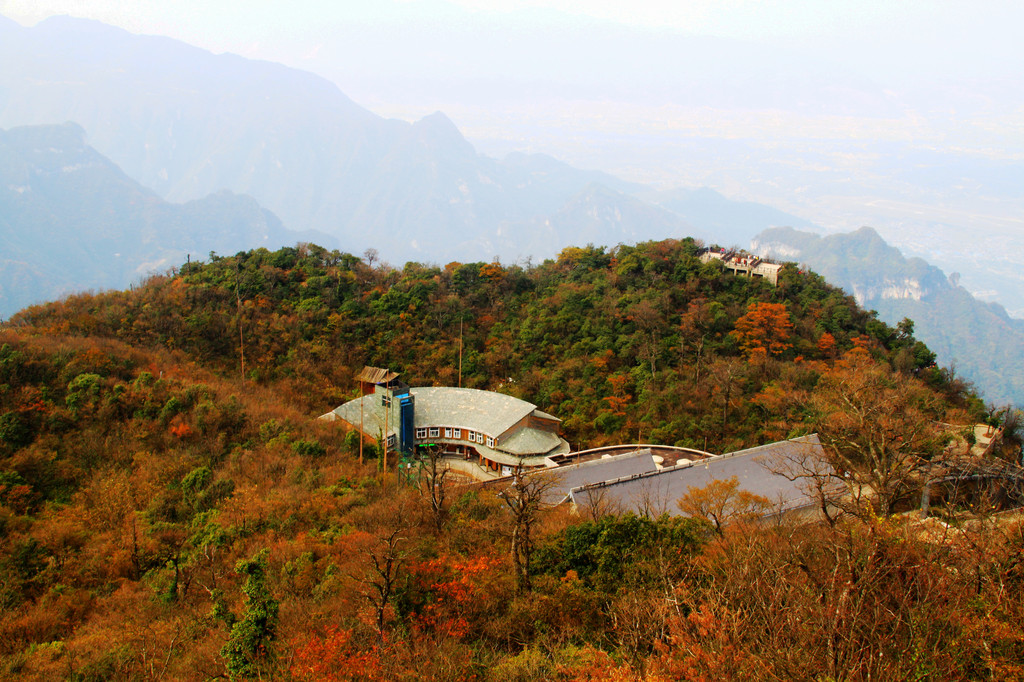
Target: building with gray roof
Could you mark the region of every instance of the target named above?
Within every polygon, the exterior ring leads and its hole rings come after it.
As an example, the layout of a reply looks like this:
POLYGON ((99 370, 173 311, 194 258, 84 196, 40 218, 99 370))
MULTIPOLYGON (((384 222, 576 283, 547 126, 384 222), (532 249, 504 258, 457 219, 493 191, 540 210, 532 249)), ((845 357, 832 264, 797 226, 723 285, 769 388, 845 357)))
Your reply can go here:
POLYGON ((628 479, 635 475, 658 471, 658 466, 650 448, 642 448, 629 453, 609 455, 575 464, 566 464, 540 474, 551 479, 551 483, 546 495, 549 503, 558 503, 568 500, 572 491, 612 480, 628 479))
POLYGON ((443 387, 409 387, 397 379, 398 374, 367 367, 359 376, 363 395, 336 408, 320 418, 342 421, 374 440, 386 439, 388 448, 409 452, 420 446, 435 445, 445 454, 461 456, 491 470, 507 473, 518 467, 541 467, 547 465, 546 457, 569 452, 569 444, 559 436, 560 420, 537 409, 535 405, 512 396, 474 389, 443 387))
POLYGON ((585 505, 600 500, 602 504, 626 511, 656 516, 665 513, 675 515, 682 514, 676 502, 692 491, 705 487, 713 481, 736 478, 740 489, 765 498, 771 503, 775 512, 789 511, 810 506, 817 501, 809 495, 807 482, 799 475, 807 470, 806 462, 824 462, 824 452, 816 434, 802 437, 655 470, 635 472, 624 476, 576 486, 569 490, 568 497, 574 504, 585 505))

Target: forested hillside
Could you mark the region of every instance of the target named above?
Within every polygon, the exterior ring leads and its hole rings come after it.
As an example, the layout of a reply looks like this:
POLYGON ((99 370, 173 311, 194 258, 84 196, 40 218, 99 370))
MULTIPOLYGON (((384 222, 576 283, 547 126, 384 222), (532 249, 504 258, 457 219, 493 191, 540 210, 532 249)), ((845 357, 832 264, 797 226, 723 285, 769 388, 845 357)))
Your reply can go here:
POLYGON ((636 441, 689 445, 720 452, 838 425, 843 385, 874 385, 874 401, 893 399, 884 424, 966 424, 988 417, 977 399, 931 361, 930 351, 902 329, 888 328, 816 275, 785 267, 778 286, 728 275, 697 259, 697 243, 671 240, 610 249, 581 246, 533 268, 484 263, 394 267, 309 245, 193 261, 130 292, 86 294, 20 312, 0 332, 0 657, 4 676, 28 679, 496 679, 774 679, 1021 678, 1024 662, 1019 602, 1021 530, 1009 524, 947 526, 944 535, 927 534, 874 514, 757 526, 732 513, 719 528, 699 517, 648 518, 530 507, 531 584, 517 580, 508 548, 524 508, 512 492, 452 488, 440 517, 430 508, 415 468, 383 472, 373 456, 361 467, 353 438, 316 417, 354 394, 353 375, 365 364, 392 367, 411 385, 450 385, 461 384, 521 395, 562 420, 573 447, 636 441))
POLYGON ((49 333, 113 338, 137 347, 180 349, 189 357, 228 376, 241 376, 244 353, 244 379, 273 389, 314 417, 341 402, 354 391, 353 377, 364 364, 394 368, 411 385, 458 385, 460 333, 462 337, 462 386, 507 392, 525 398, 562 419, 569 441, 589 446, 643 440, 694 447, 726 451, 777 439, 806 428, 802 413, 757 406, 770 396, 813 386, 821 364, 859 345, 905 372, 920 373, 936 388, 950 388, 925 347, 866 313, 848 296, 813 274, 785 268, 778 288, 761 281, 722 275, 718 265, 700 263, 692 239, 607 248, 567 247, 557 259, 530 269, 496 263, 451 263, 441 268, 411 263, 399 269, 309 245, 272 252, 259 250, 187 265, 176 276, 155 278, 139 291, 71 297, 59 304, 28 309, 12 321, 49 333), (756 361, 759 349, 771 342, 771 351, 756 361), (752 332, 736 326, 741 319, 756 327, 752 332))

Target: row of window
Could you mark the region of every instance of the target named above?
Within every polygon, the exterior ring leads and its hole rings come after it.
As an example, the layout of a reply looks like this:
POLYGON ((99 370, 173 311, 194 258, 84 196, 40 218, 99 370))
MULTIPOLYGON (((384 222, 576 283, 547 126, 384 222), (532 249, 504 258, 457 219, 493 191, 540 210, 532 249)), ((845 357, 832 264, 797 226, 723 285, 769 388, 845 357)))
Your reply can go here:
MULTIPOLYGON (((487 447, 494 447, 495 443, 494 439, 481 433, 465 430, 465 439, 471 442, 482 444, 486 443, 487 447)), ((437 438, 441 437, 442 427, 420 427, 416 429, 415 436, 417 440, 421 440, 429 438, 437 438)), ((443 437, 447 439, 463 439, 463 429, 452 427, 443 427, 443 437)))

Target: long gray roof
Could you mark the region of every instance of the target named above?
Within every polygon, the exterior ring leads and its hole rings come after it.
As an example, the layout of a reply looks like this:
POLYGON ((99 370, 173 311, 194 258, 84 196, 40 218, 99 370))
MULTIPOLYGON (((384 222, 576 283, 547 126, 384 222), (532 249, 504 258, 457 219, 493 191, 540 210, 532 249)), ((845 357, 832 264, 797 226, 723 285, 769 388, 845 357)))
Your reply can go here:
POLYGON ((548 492, 549 502, 556 503, 564 500, 573 489, 602 482, 630 477, 639 474, 656 471, 657 467, 650 449, 646 448, 628 453, 604 457, 576 464, 568 465, 543 471, 539 474, 551 479, 553 483, 548 492))
POLYGON ((703 460, 685 463, 658 471, 638 474, 572 489, 569 496, 576 502, 584 503, 596 494, 626 510, 655 514, 666 513, 676 515, 681 514, 676 502, 694 489, 702 488, 715 480, 727 480, 735 476, 739 483, 739 489, 764 497, 781 510, 792 509, 808 505, 812 502, 801 479, 791 480, 781 473, 793 461, 810 457, 817 458, 823 455, 821 444, 816 434, 774 443, 703 460))

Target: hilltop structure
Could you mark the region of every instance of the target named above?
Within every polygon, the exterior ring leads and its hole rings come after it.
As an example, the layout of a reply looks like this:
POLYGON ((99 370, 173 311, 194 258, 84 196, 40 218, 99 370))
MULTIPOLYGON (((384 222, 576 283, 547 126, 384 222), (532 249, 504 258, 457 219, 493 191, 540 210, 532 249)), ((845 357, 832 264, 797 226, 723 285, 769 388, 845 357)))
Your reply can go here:
POLYGON ((386 439, 388 449, 411 453, 417 447, 432 445, 440 447, 442 454, 457 456, 506 476, 517 468, 532 468, 550 466, 549 457, 569 453, 569 443, 559 436, 561 420, 540 410, 533 404, 508 395, 475 389, 447 387, 411 387, 399 380, 397 372, 366 366, 358 377, 362 396, 338 407, 320 418, 328 420, 341 420, 368 438, 378 441, 386 439))
POLYGON ((727 250, 723 249, 708 249, 699 255, 700 260, 705 263, 715 260, 720 261, 725 269, 735 274, 755 278, 762 278, 768 280, 775 287, 778 283, 778 274, 783 266, 779 264, 766 261, 759 256, 727 250))

